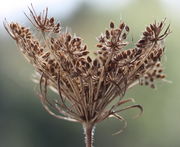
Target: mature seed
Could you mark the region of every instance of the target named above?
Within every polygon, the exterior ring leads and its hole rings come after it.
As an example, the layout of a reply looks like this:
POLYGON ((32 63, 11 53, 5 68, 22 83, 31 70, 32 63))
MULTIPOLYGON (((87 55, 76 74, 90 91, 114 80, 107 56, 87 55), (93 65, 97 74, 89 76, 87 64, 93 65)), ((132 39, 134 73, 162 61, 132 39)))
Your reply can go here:
POLYGON ((119 27, 122 31, 123 30, 125 26, 124 22, 122 22, 119 27))
POLYGON ((159 28, 162 28, 163 24, 163 22, 161 22, 159 26, 159 28))
POLYGON ((123 53, 122 51, 123 58, 127 58, 127 55, 125 51, 123 53))
POLYGON ((90 51, 85 51, 83 52, 82 53, 83 57, 84 56, 90 53, 88 52, 90 51))
POLYGON ((110 38, 110 34, 108 30, 106 30, 106 38, 109 39, 110 38))
POLYGON ((113 29, 114 27, 114 23, 112 22, 110 22, 110 28, 113 29))
POLYGON ((57 23, 56 27, 59 28, 60 27, 60 23, 57 23))
POLYGON ((88 56, 87 55, 87 60, 90 64, 92 61, 92 59, 88 56))
POLYGON ((93 62, 93 64, 96 68, 98 64, 98 60, 96 58, 93 62))
POLYGON ((84 45, 83 51, 84 49, 84 52, 87 48, 87 45, 84 45))
POLYGON ((163 70, 161 69, 157 71, 160 73, 162 73, 163 70))
POLYGON ((128 34, 124 33, 123 32, 122 39, 126 39, 127 35, 128 34))
POLYGON ((130 50, 127 50, 127 54, 128 56, 132 53, 131 52, 130 50))
POLYGON ((143 44, 147 41, 145 40, 141 40, 137 43, 143 44))
POLYGON ((146 27, 147 32, 151 33, 153 31, 149 28, 151 27, 146 27))
POLYGON ((53 16, 50 20, 51 25, 53 22, 54 24, 54 20, 53 16))
POLYGON ((155 28, 151 23, 150 26, 151 30, 155 30, 155 28))
POLYGON ((146 36, 150 36, 150 33, 145 31, 144 33, 143 31, 143 35, 146 36))
POLYGON ((97 44, 98 49, 99 48, 102 48, 102 44, 97 44))
POLYGON ((71 35, 67 35, 66 38, 66 42, 70 42, 71 38, 71 35))
POLYGON ((125 29, 128 33, 129 31, 130 30, 128 26, 126 26, 125 29))

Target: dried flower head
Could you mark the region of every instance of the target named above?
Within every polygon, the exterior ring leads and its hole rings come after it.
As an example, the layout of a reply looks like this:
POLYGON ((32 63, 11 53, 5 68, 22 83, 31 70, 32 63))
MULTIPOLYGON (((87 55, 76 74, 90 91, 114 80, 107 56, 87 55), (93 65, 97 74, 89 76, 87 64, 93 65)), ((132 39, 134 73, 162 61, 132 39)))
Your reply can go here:
POLYGON ((133 108, 138 108, 143 111, 142 107, 138 104, 122 107, 123 104, 134 101, 131 99, 123 99, 124 96, 127 90, 138 84, 143 85, 148 85, 153 88, 155 87, 154 82, 155 80, 165 78, 161 63, 161 59, 165 49, 163 41, 166 36, 170 33, 169 26, 163 31, 165 22, 156 23, 156 22, 147 27, 143 34, 142 38, 138 42, 135 48, 129 49, 123 49, 129 44, 126 40, 128 34, 130 30, 128 26, 122 21, 117 28, 113 22, 110 23, 110 28, 98 38, 98 49, 95 58, 91 58, 86 45, 84 45, 82 39, 79 37, 74 36, 67 32, 62 32, 61 29, 60 23, 55 24, 54 17, 48 18, 48 8, 38 15, 37 15, 32 5, 29 9, 31 18, 26 15, 30 21, 42 35, 42 38, 38 38, 27 28, 17 23, 4 23, 5 28, 10 35, 16 42, 22 52, 31 64, 35 67, 37 78, 39 80, 40 90, 39 96, 44 107, 49 113, 57 118, 81 123, 84 127, 86 136, 86 143, 87 147, 92 147, 92 130, 96 124, 110 117, 114 117, 120 120, 125 120, 119 113, 122 111, 133 108), (49 87, 59 94, 57 98, 51 98, 47 96, 49 87), (114 99, 118 99, 118 101, 110 107, 110 105, 114 99))

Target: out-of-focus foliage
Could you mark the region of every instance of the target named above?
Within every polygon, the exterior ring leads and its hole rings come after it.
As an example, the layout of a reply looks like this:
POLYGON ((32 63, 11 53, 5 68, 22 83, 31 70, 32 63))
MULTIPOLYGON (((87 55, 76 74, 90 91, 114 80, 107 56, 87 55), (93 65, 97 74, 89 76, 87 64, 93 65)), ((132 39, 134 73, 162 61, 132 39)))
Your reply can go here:
MULTIPOLYGON (((92 52, 96 50, 96 37, 107 28, 110 20, 113 20, 117 25, 121 19, 127 23, 130 27, 131 31, 129 35, 129 41, 135 43, 141 34, 139 32, 143 31, 146 25, 156 20, 161 20, 167 17, 167 24, 170 23, 172 32, 166 40, 166 55, 164 58, 165 70, 167 74, 167 79, 173 82, 171 84, 164 82, 158 83, 158 87, 157 90, 153 90, 147 87, 141 87, 139 86, 129 92, 126 96, 127 98, 131 97, 135 98, 138 104, 142 104, 144 108, 144 114, 139 118, 134 120, 130 117, 127 118, 128 126, 121 135, 113 136, 111 135, 124 125, 115 120, 108 120, 98 125, 95 136, 95 146, 114 147, 131 147, 129 146, 138 147, 157 147, 161 146, 166 147, 179 147, 180 143, 179 139, 180 129, 180 97, 180 80, 179 57, 180 51, 179 46, 180 22, 177 20, 178 16, 173 16, 168 13, 167 8, 162 5, 161 1, 155 0, 146 1, 144 0, 135 0, 123 7, 118 7, 115 2, 116 7, 107 9, 107 7, 99 9, 93 5, 89 5, 89 2, 84 2, 80 5, 78 10, 69 18, 62 21, 63 26, 67 26, 71 28, 72 32, 76 32, 77 35, 82 37, 88 45, 92 52)), ((80 125, 56 119, 51 116, 44 111, 37 96, 37 85, 31 82, 31 80, 33 69, 24 59, 19 51, 15 47, 15 43, 8 37, 3 28, 1 28, 0 41, 0 147, 46 147, 55 146, 70 147, 72 146, 77 147, 84 146, 84 137, 82 133, 83 132, 80 125)), ((136 111, 128 111, 131 117, 134 115, 136 111)))

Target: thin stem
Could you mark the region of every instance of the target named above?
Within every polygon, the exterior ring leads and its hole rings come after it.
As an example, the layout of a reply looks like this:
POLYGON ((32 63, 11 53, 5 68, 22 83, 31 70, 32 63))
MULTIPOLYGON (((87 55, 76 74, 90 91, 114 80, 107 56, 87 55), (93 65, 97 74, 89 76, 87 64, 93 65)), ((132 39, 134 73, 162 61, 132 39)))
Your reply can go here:
POLYGON ((90 124, 87 123, 83 124, 83 126, 85 137, 85 141, 86 147, 93 147, 93 143, 94 129, 95 128, 94 124, 90 124))

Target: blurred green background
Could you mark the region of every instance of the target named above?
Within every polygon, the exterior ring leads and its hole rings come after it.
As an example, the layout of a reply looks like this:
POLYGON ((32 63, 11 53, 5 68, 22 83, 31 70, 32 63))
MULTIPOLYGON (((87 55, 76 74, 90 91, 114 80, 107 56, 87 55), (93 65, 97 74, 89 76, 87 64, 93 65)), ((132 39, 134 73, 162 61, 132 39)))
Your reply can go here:
MULTIPOLYGON (((179 40, 180 36, 180 11, 178 3, 180 7, 180 1, 176 0, 90 0, 73 0, 43 1, 34 2, 34 7, 38 9, 50 5, 49 9, 50 13, 60 20, 63 26, 68 26, 72 32, 82 37, 92 51, 96 51, 96 37, 107 28, 110 21, 113 20, 117 26, 121 20, 125 21, 130 27, 129 42, 136 43, 145 27, 156 20, 161 20, 167 17, 167 24, 171 24, 172 35, 171 33, 166 40, 166 54, 163 62, 168 80, 172 81, 171 84, 164 82, 158 82, 156 91, 147 87, 138 86, 132 89, 126 94, 125 98, 135 98, 136 103, 143 105, 144 109, 144 114, 137 119, 132 119, 133 114, 135 114, 136 110, 131 110, 122 114, 128 120, 128 127, 120 134, 116 136, 111 135, 124 125, 120 122, 115 120, 107 120, 97 125, 95 132, 95 147, 180 147, 180 141, 180 70, 179 68, 180 54, 179 40)), ((5 31, 2 25, 2 19, 6 14, 0 10, 1 17, 0 36, 0 147, 84 147, 84 137, 82 127, 78 124, 56 119, 51 116, 42 108, 36 92, 37 85, 31 82, 33 70, 32 66, 26 61, 17 48, 14 41, 8 35, 5 31)), ((6 18, 10 21, 18 20, 23 24, 28 25, 29 23, 23 14, 23 11, 27 12, 26 5, 21 9, 19 8, 16 14, 9 10, 6 18)), ((11 3, 6 7, 3 1, 1 7, 8 12, 9 7, 13 7, 11 3)))

